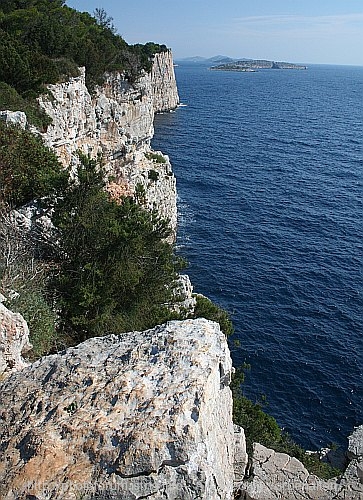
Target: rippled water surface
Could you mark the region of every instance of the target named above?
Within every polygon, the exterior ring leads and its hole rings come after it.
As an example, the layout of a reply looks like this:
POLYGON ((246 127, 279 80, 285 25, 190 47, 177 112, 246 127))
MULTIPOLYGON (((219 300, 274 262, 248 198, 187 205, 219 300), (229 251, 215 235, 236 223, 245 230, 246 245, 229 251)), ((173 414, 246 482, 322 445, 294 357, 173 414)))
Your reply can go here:
POLYGON ((171 113, 156 117, 153 147, 169 154, 177 177, 179 200, 179 247, 191 265, 188 270, 197 291, 205 294, 231 312, 241 347, 233 352, 235 365, 247 360, 252 366, 244 388, 245 394, 255 400, 266 394, 269 411, 302 445, 315 448, 332 442, 345 445, 345 438, 356 424, 363 424, 363 202, 363 68, 311 66, 307 71, 289 70, 267 70, 254 73, 212 72, 202 66, 180 66, 175 69, 181 101, 186 105, 171 113))

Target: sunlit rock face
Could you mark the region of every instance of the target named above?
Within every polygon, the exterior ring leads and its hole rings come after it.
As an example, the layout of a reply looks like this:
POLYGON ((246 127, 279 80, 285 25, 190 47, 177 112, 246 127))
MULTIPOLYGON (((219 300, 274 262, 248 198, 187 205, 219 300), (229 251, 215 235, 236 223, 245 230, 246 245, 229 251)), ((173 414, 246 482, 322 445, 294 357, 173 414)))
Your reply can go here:
POLYGON ((22 356, 27 353, 32 347, 29 341, 29 332, 27 324, 22 315, 11 311, 3 304, 5 298, 0 293, 0 380, 14 372, 22 369, 27 365, 22 356))
POLYGON ((101 154, 110 179, 110 191, 115 197, 132 196, 141 189, 144 194, 142 201, 146 208, 157 210, 162 217, 169 220, 175 238, 177 216, 176 201, 176 184, 169 158, 161 153, 156 154, 151 150, 150 143, 154 133, 153 125, 155 112, 173 110, 179 102, 171 51, 154 55, 151 73, 144 73, 132 86, 119 72, 105 75, 104 84, 95 88, 91 94, 87 88, 85 70, 80 67, 80 75, 70 79, 66 82, 48 86, 49 93, 38 98, 40 105, 53 121, 42 134, 46 144, 54 149, 65 167, 76 165, 78 151, 95 158, 101 154))
POLYGON ((153 93, 154 112, 163 112, 171 110, 177 107, 179 103, 179 99, 175 77, 173 60, 171 51, 157 53, 154 58, 151 74, 153 93))
POLYGON ((232 400, 229 384, 232 365, 227 343, 217 324, 203 319, 169 323, 144 332, 135 332, 90 339, 76 347, 42 359, 5 380, 0 387, 0 442, 0 498, 11 500, 31 495, 43 499, 66 499, 91 498, 106 492, 107 498, 138 499, 150 497, 158 499, 232 499, 235 438, 231 414, 232 400))

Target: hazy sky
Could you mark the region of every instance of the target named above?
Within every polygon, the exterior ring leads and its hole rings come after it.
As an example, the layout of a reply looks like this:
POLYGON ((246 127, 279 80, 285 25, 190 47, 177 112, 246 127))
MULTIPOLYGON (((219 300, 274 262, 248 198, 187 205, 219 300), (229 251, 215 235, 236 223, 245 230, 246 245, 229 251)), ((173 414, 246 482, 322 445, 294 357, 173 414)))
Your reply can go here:
POLYGON ((232 57, 261 58, 294 62, 363 65, 363 0, 177 0, 67 0, 67 5, 81 11, 93 12, 96 7, 103 7, 113 19, 119 34, 123 36, 128 43, 144 43, 150 41, 164 43, 173 50, 174 59, 197 55, 208 57, 220 54, 232 57))

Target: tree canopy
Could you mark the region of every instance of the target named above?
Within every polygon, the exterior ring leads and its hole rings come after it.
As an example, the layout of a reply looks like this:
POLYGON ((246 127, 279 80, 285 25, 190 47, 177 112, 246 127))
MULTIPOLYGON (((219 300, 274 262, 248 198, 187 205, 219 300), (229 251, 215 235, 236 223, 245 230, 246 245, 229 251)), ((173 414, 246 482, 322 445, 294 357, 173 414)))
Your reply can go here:
POLYGON ((120 70, 131 83, 135 81, 143 69, 150 70, 152 56, 157 52, 167 50, 166 46, 151 42, 144 45, 129 45, 116 31, 111 18, 103 9, 96 9, 95 17, 85 12, 80 12, 65 5, 64 0, 2 0, 0 7, 0 81, 12 87, 17 94, 29 101, 44 91, 44 85, 61 81, 66 78, 78 74, 78 67, 82 66, 86 67, 86 82, 90 89, 97 83, 101 83, 104 72, 120 70))
POLYGON ((103 189, 104 177, 102 170, 96 161, 84 156, 78 168, 78 180, 71 185, 59 201, 52 219, 59 231, 60 251, 60 272, 56 280, 56 286, 60 299, 60 308, 62 320, 65 328, 78 341, 91 336, 148 328, 170 319, 171 315, 169 307, 173 300, 174 284, 181 261, 174 256, 172 246, 164 241, 170 233, 168 223, 160 218, 156 213, 147 211, 130 198, 124 198, 121 204, 109 199, 108 193, 103 189))
POLYGON ((22 130, 18 127, 7 125, 0 119, 0 204, 6 204, 12 207, 18 207, 38 198, 53 197, 67 186, 68 174, 61 166, 54 152, 45 146, 40 138, 29 132, 22 130))

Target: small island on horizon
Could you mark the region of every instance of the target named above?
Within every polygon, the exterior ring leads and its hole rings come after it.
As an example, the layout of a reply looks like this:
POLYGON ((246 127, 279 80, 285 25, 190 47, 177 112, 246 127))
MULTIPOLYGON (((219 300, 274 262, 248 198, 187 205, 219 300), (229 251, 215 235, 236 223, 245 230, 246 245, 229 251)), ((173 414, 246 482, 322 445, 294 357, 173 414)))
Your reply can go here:
POLYGON ((239 60, 216 65, 208 68, 212 70, 223 71, 250 72, 254 72, 260 69, 283 69, 306 70, 308 66, 293 63, 283 62, 278 62, 266 60, 258 60, 242 59, 244 60, 239 60))

